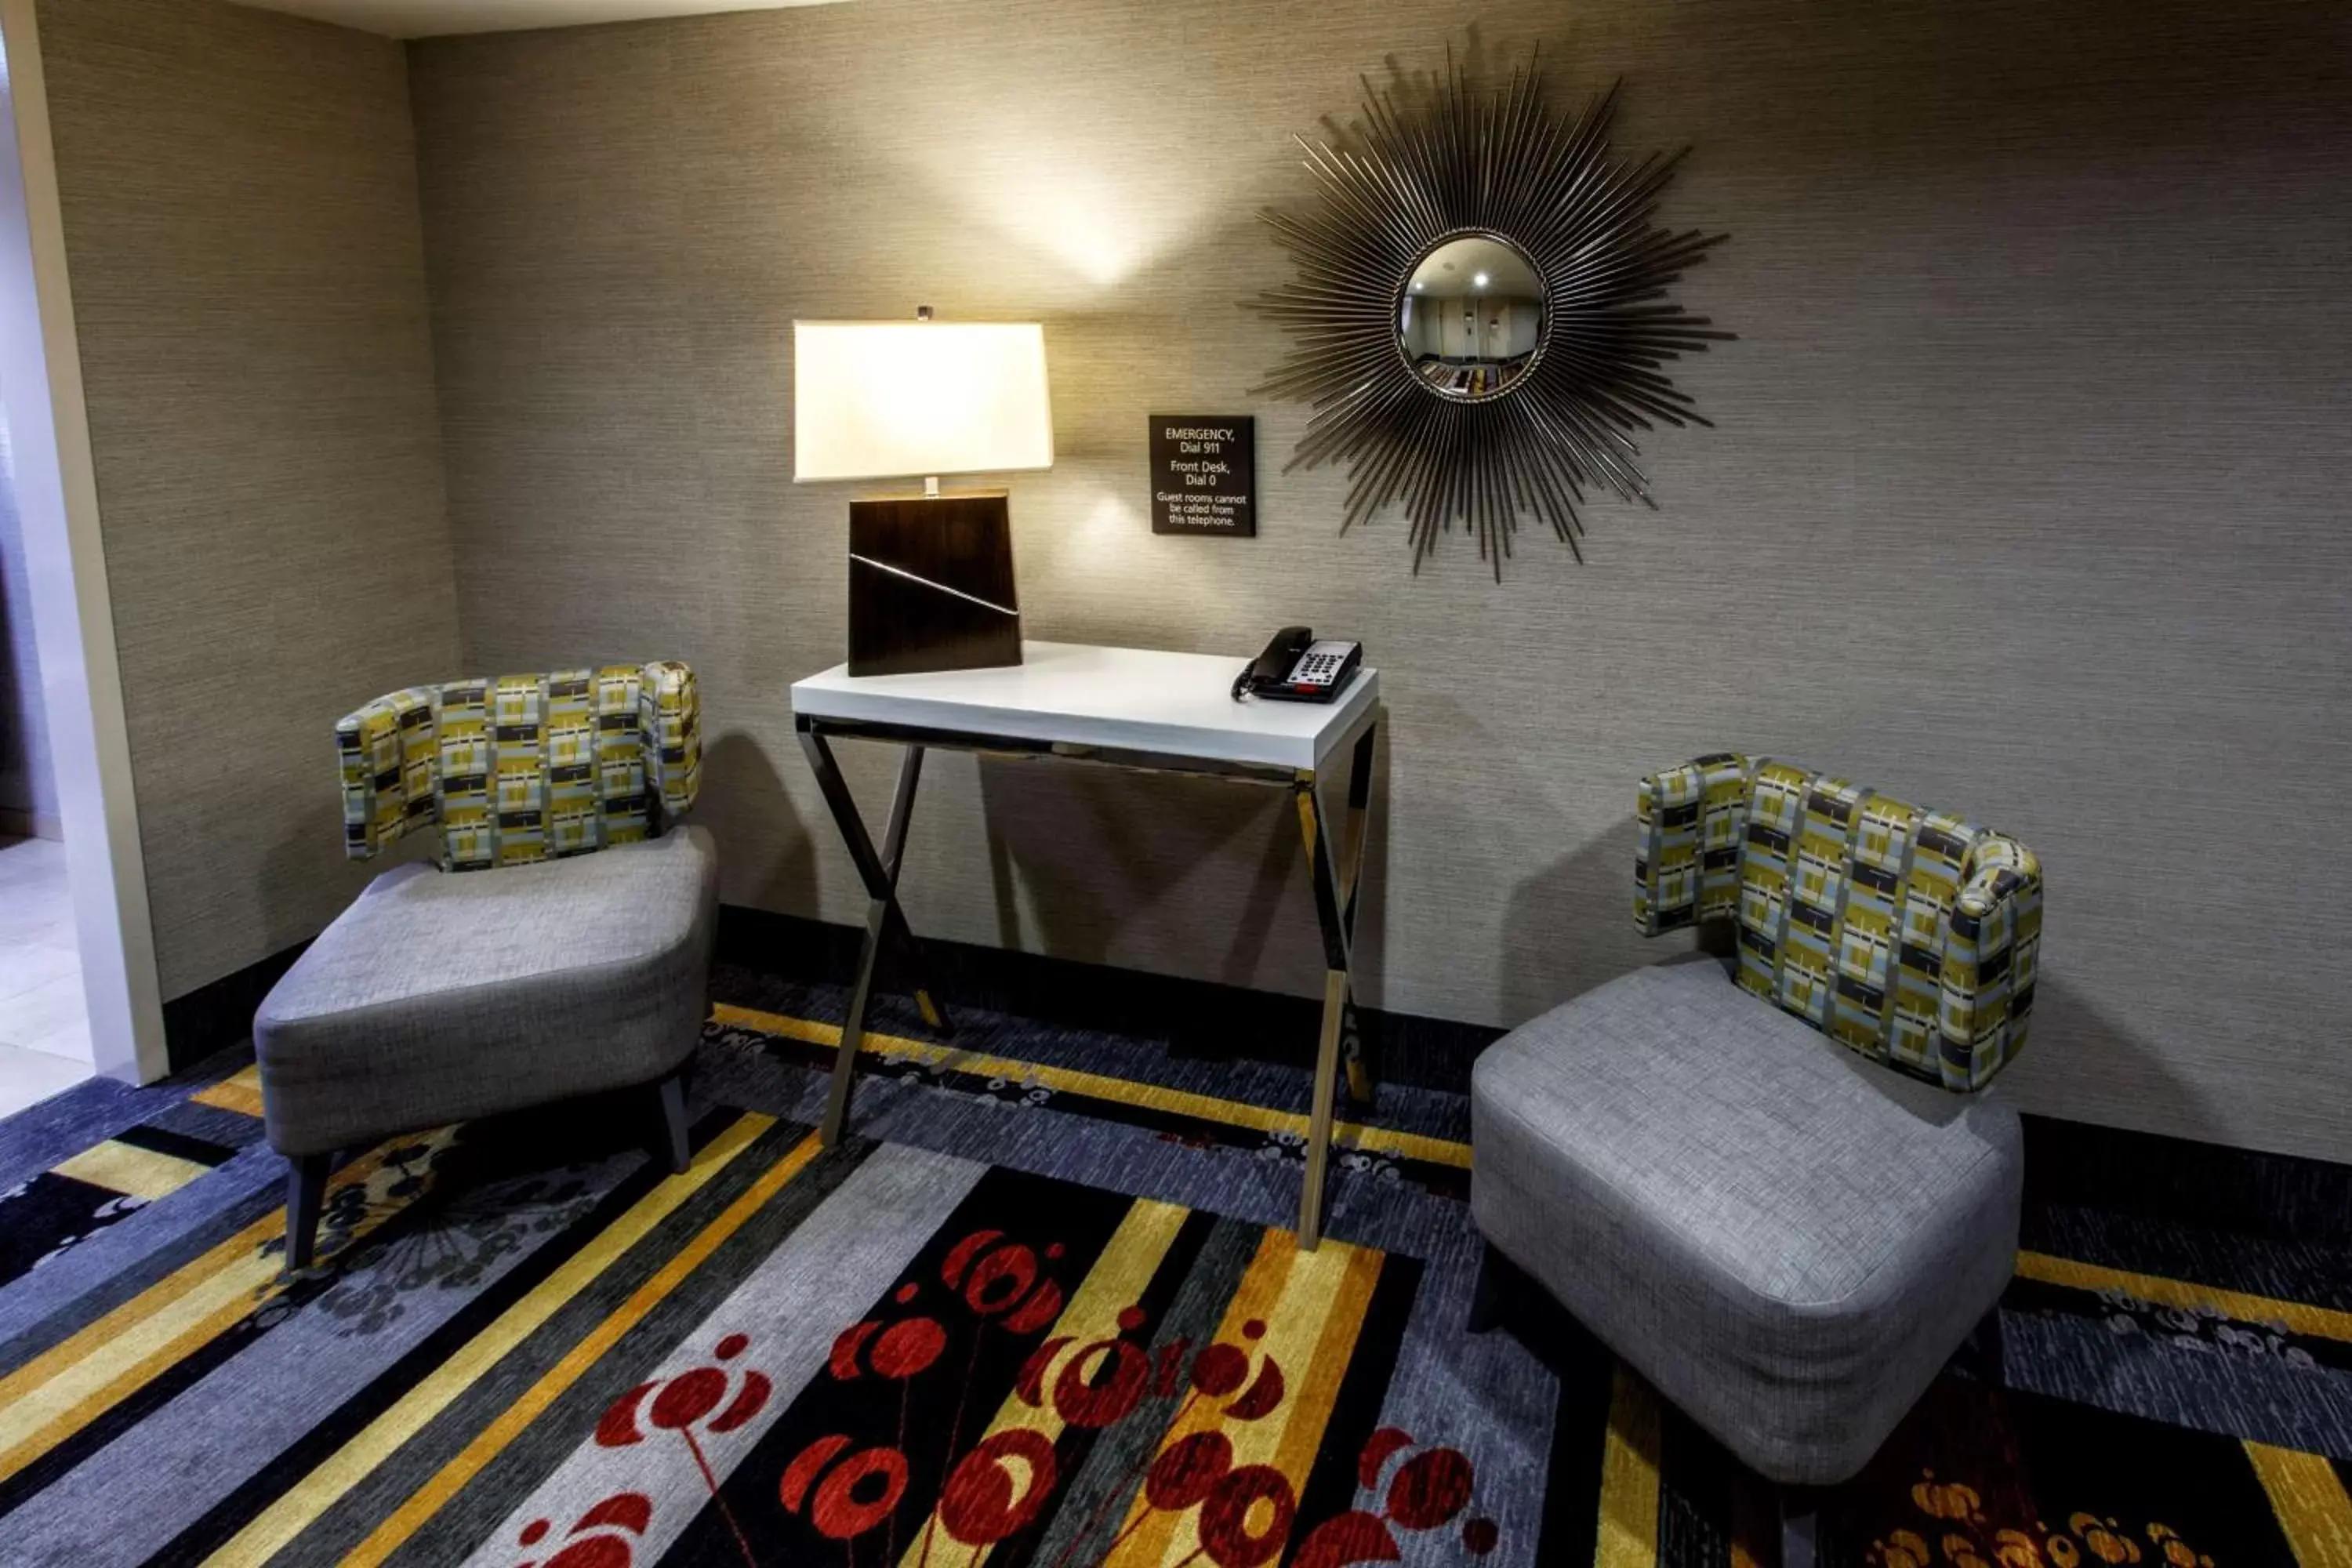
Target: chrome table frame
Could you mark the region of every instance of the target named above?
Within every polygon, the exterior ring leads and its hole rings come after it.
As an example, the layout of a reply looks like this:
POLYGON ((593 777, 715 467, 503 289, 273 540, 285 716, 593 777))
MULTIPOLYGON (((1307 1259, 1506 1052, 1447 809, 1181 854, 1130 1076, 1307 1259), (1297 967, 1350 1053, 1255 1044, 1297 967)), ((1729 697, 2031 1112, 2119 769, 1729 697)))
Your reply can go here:
POLYGON ((1338 1084, 1343 1067, 1352 1100, 1369 1101, 1373 1086, 1352 989, 1352 942, 1368 836, 1374 747, 1381 711, 1376 701, 1328 750, 1325 756, 1350 755, 1342 844, 1334 844, 1333 822, 1318 770, 862 721, 797 715, 795 731, 868 896, 867 924, 829 1088, 821 1136, 826 1147, 838 1142, 845 1130, 880 954, 887 944, 903 963, 925 1023, 951 1037, 952 1024, 921 977, 921 952, 898 899, 898 876, 924 756, 929 750, 952 750, 1019 760, 1049 758, 1288 788, 1294 796, 1321 928, 1326 973, 1297 1236, 1301 1249, 1318 1245, 1338 1084), (877 850, 832 751, 835 738, 899 744, 904 750, 881 846, 877 850))

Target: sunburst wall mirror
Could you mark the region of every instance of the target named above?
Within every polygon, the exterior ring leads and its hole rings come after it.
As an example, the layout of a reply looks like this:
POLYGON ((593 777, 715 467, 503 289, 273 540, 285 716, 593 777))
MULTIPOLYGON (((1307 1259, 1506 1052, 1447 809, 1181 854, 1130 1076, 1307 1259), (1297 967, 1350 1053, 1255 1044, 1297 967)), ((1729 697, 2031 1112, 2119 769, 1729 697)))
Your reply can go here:
POLYGON ((1553 110, 1534 56, 1499 88, 1482 89, 1449 47, 1443 75, 1404 78, 1382 92, 1366 83, 1360 118, 1335 145, 1299 139, 1319 198, 1303 213, 1262 215, 1294 258, 1296 279, 1253 302, 1292 335, 1293 347, 1258 393, 1309 402, 1315 411, 1286 469, 1343 460, 1351 466, 1343 531, 1395 502, 1407 519, 1415 573, 1459 522, 1499 579, 1521 516, 1541 520, 1582 560, 1580 508, 1594 490, 1653 504, 1637 438, 1660 425, 1707 425, 1664 367, 1730 336, 1668 297, 1673 286, 1725 236, 1665 229, 1655 216, 1683 153, 1622 159, 1610 142, 1619 89, 1614 86, 1570 117, 1553 110))

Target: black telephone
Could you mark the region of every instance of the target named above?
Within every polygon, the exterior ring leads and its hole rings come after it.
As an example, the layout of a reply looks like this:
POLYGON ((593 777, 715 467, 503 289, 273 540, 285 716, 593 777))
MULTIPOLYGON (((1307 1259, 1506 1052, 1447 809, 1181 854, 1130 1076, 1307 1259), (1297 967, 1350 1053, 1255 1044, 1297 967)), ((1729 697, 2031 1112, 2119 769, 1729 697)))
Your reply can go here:
POLYGON ((1258 658, 1244 669, 1233 686, 1232 696, 1236 702, 1250 697, 1297 701, 1330 702, 1348 683, 1362 660, 1360 643, 1333 639, 1317 640, 1309 627, 1291 626, 1277 632, 1258 658))

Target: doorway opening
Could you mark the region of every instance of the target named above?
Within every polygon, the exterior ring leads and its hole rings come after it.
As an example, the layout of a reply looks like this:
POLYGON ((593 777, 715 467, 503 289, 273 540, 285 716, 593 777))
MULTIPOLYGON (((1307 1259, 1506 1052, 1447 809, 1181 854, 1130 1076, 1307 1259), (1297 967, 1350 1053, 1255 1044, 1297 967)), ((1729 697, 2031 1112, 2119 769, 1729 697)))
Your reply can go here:
POLYGON ((0 1115, 7 1115, 91 1075, 94 1066, 68 874, 42 694, 30 580, 5 423, 0 423, 0 1115))
POLYGON ((95 1073, 88 1010, 62 842, 51 838, 0 837, 0 898, 9 908, 0 919, 0 1117, 7 1116, 91 1077, 95 1073))
POLYGON ((49 124, 33 0, 0 0, 0 1115, 95 1075, 145 1083, 168 1070, 155 960, 49 124))

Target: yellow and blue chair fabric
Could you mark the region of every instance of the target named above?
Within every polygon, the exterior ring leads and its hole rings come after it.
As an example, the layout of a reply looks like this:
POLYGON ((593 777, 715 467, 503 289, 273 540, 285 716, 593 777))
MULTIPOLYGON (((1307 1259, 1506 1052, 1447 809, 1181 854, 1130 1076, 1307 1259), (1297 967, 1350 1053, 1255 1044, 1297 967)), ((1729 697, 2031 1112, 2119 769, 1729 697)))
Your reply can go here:
POLYGON ((445 682, 388 693, 340 720, 335 730, 343 793, 346 850, 352 859, 368 859, 412 829, 438 826, 446 871, 484 869, 572 856, 656 835, 695 803, 700 778, 699 701, 693 671, 682 662, 658 662, 445 682))
POLYGON ((1737 922, 1738 984, 1861 1054, 1957 1091, 1978 1090, 2024 1048, 2032 1005, 2042 921, 2042 876, 2037 856, 2016 839, 1951 815, 1921 809, 1838 779, 1771 760, 1717 752, 1642 781, 1634 920, 1645 935, 1724 918, 1737 922))

